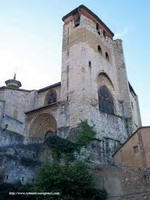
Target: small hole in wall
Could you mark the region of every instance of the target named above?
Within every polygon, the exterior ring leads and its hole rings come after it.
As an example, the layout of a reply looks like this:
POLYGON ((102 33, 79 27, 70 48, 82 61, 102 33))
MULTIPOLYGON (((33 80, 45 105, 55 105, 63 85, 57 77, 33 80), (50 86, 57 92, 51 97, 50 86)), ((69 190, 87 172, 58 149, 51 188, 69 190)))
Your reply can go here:
POLYGON ((6 180, 8 179, 8 175, 5 176, 6 180))
POLYGON ((91 67, 91 61, 89 61, 89 67, 91 67))
POLYGON ((138 145, 134 145, 136 146, 133 146, 133 149, 134 153, 138 153, 139 152, 139 148, 138 145))
POLYGON ((21 180, 24 181, 24 177, 22 177, 21 180))

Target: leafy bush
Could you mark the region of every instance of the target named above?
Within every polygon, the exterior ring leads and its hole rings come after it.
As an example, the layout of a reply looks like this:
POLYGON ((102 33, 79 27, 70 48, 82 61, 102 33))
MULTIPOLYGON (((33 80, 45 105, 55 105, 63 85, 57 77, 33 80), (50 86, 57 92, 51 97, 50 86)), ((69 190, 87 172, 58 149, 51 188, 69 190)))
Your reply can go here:
POLYGON ((103 190, 97 190, 94 186, 93 180, 91 174, 89 173, 88 166, 82 161, 75 161, 68 165, 62 165, 54 164, 48 165, 40 169, 39 175, 35 184, 34 185, 34 189, 35 191, 48 192, 59 192, 60 194, 60 198, 64 200, 102 200, 106 199, 107 193, 103 190))
POLYGON ((72 142, 67 139, 64 139, 58 136, 54 135, 49 135, 49 136, 45 138, 45 142, 49 147, 52 151, 52 153, 53 159, 58 161, 62 158, 67 161, 70 161, 75 160, 75 152, 79 153, 82 147, 87 146, 91 141, 95 139, 96 132, 93 130, 93 126, 90 126, 87 121, 86 119, 85 121, 81 121, 78 125, 78 131, 76 135, 76 142, 72 142))
POLYGON ((80 146, 80 147, 87 146, 91 141, 95 139, 96 132, 94 131, 93 126, 90 126, 87 121, 88 120, 83 120, 85 121, 81 121, 78 126, 79 128, 79 130, 77 134, 77 139, 76 144, 80 146))
POLYGON ((58 161, 63 157, 65 159, 72 160, 76 159, 74 157, 74 152, 77 151, 78 151, 78 146, 74 143, 66 139, 60 138, 59 136, 51 135, 48 137, 47 137, 45 141, 48 146, 49 146, 52 151, 52 153, 53 159, 58 161))

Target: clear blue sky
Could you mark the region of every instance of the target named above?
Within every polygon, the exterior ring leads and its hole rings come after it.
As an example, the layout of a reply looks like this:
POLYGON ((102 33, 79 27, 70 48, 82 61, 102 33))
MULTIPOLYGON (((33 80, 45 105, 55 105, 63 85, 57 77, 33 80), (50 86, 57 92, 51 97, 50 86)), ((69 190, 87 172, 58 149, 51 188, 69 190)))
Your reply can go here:
POLYGON ((62 23, 61 18, 66 14, 81 4, 83 4, 89 8, 99 16, 110 28, 116 35, 117 38, 123 39, 125 57, 129 80, 134 88, 139 97, 140 107, 142 117, 143 125, 150 125, 150 80, 150 4, 149 0, 142 1, 138 0, 86 0, 82 1, 78 0, 9 0, 0 0, 0 65, 1 69, 0 78, 0 86, 4 85, 4 81, 13 77, 13 73, 17 72, 17 78, 22 82, 23 88, 30 89, 37 89, 51 84, 60 81, 61 63, 61 50, 62 28, 62 23))

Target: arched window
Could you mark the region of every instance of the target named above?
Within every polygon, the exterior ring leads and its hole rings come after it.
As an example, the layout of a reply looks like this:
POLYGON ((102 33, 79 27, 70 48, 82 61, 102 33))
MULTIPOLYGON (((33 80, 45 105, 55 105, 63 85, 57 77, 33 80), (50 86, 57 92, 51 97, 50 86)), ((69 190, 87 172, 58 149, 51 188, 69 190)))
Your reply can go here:
POLYGON ((107 88, 106 86, 101 86, 103 87, 100 87, 98 91, 99 105, 99 110, 109 114, 114 114, 114 107, 113 98, 111 94, 107 88))
POLYGON ((105 56, 108 61, 109 61, 109 55, 106 51, 105 53, 105 56))
POLYGON ((79 26, 80 24, 80 15, 78 14, 74 16, 74 23, 75 27, 79 26))
POLYGON ((102 50, 100 45, 98 45, 97 49, 98 47, 98 51, 101 55, 102 54, 102 50))
POLYGON ((55 103, 57 102, 57 95, 55 90, 50 90, 47 95, 45 101, 45 105, 55 103))

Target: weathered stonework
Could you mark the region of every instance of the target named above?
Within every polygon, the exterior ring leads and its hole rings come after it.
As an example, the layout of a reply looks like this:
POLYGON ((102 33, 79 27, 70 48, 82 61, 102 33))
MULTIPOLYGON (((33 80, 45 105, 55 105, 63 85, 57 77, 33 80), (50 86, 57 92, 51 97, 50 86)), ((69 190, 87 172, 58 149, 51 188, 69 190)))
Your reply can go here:
POLYGON ((150 135, 150 127, 146 126, 148 127, 142 127, 140 128, 130 136, 126 142, 118 149, 117 150, 113 155, 114 162, 118 165, 132 167, 138 167, 145 168, 150 167, 150 153, 149 155, 150 149, 149 143, 150 135))
MULTIPOLYGON (((59 135, 60 137, 72 139, 73 135, 78 127, 78 123, 82 120, 87 120, 90 125, 94 125, 97 140, 92 143, 86 148, 82 148, 83 157, 86 156, 90 163, 101 165, 112 165, 112 155, 116 148, 128 138, 137 128, 141 126, 141 122, 137 96, 128 81, 123 52, 122 41, 118 39, 114 41, 112 32, 97 16, 84 6, 81 6, 63 18, 64 23, 63 30, 62 63, 62 67, 61 82, 49 86, 38 90, 26 90, 20 89, 21 83, 14 78, 5 86, 0 88, 0 159, 5 173, 4 181, 9 182, 21 181, 24 184, 27 180, 32 181, 35 177, 35 172, 45 160, 51 159, 51 155, 43 145, 42 141, 47 133, 51 133, 59 135), (99 89, 104 86, 107 88, 112 97, 113 102, 106 102, 113 104, 113 113, 107 112, 106 107, 103 111, 100 107, 99 89), (78 15, 80 16, 80 21, 76 23, 75 20, 78 15), (17 87, 14 83, 19 84, 17 87)), ((109 191, 111 199, 121 200, 119 195, 128 195, 133 192, 136 196, 136 191, 130 191, 130 188, 124 189, 129 191, 129 193, 124 192, 123 185, 126 185, 127 179, 129 179, 129 175, 124 175, 124 170, 114 167, 113 171, 105 168, 99 169, 98 176, 101 177, 101 171, 105 174, 104 178, 109 179, 104 181, 106 188, 112 184, 109 191), (114 194, 113 190, 116 184, 119 189, 118 193, 114 194), (127 178, 126 180, 122 176, 127 178)), ((141 180, 140 174, 136 173, 131 170, 131 178, 133 172, 133 184, 137 179, 141 180)), ((148 196, 142 189, 140 195, 148 196)), ((122 197, 122 199, 136 200, 134 198, 122 197)))
POLYGON ((126 167, 108 166, 98 167, 100 166, 95 167, 94 165, 93 170, 93 171, 95 175, 98 187, 105 187, 108 192, 108 200, 141 200, 146 199, 146 200, 150 198, 150 182, 148 177, 147 179, 145 175, 147 173, 149 178, 149 168, 140 168, 132 167, 128 168, 126 167))

